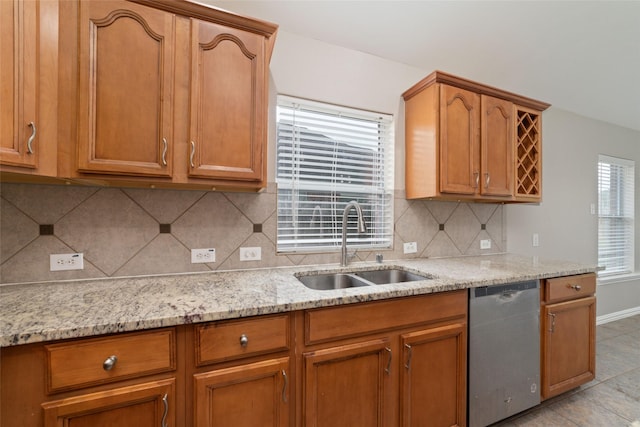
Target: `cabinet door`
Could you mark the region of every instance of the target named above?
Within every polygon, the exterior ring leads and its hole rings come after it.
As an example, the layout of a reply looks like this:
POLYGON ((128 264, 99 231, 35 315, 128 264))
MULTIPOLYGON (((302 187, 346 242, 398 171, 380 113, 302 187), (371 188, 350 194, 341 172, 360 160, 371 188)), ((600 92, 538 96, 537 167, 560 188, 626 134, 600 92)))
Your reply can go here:
POLYGON ((45 427, 96 427, 127 426, 144 427, 175 426, 174 393, 174 379, 158 381, 63 399, 42 404, 44 411, 45 427))
POLYGON ((571 301, 544 306, 542 352, 543 350, 542 383, 542 395, 543 399, 557 395, 590 381, 595 378, 595 296, 571 301))
POLYGON ((263 152, 266 148, 265 138, 266 84, 264 38, 260 35, 192 19, 191 76, 190 161, 189 176, 196 177, 252 181, 261 181, 263 177, 263 152))
POLYGON ((480 96, 475 93, 454 87, 442 84, 440 95, 440 189, 441 193, 467 194, 477 194, 480 176, 479 163, 480 96))
POLYGON ((280 358, 203 373, 194 375, 195 393, 195 426, 200 427, 250 427, 261 426, 284 427, 289 424, 289 358, 280 358))
POLYGON ((481 99, 481 160, 480 193, 483 195, 512 197, 514 181, 514 160, 513 155, 514 145, 513 106, 511 102, 488 96, 482 94, 481 99))
POLYGON ((79 58, 78 169, 83 172, 131 175, 171 176, 171 152, 173 73, 173 59, 175 18, 172 14, 123 1, 84 1, 80 3, 79 58))
POLYGON ((467 365, 466 328, 464 322, 432 329, 404 334, 400 337, 403 348, 403 365, 401 369, 401 426, 464 426, 466 422, 466 369, 467 365))
POLYGON ((36 106, 37 94, 37 39, 38 31, 37 10, 39 3, 35 1, 3 0, 0 4, 0 66, 0 164, 32 168, 37 167, 37 110, 36 106))
POLYGON ((389 425, 385 420, 387 416, 386 411, 394 404, 390 391, 390 384, 392 355, 388 339, 380 339, 356 344, 340 346, 303 354, 304 383, 303 420, 305 426, 323 427, 346 426, 368 427, 389 425))

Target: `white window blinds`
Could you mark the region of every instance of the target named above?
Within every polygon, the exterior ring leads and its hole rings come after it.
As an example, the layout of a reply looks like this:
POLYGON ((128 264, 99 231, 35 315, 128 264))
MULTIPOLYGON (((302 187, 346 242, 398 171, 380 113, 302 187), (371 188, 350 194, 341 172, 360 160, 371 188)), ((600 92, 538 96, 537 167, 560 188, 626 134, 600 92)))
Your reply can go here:
POLYGON ((631 273, 634 269, 634 161, 600 155, 598 163, 598 199, 599 203, 598 242, 598 264, 606 268, 598 274, 602 276, 606 276, 631 273))
POLYGON ((360 204, 364 212, 367 228, 366 233, 358 234, 356 228, 355 211, 350 213, 347 238, 350 247, 371 248, 384 248, 392 246, 393 224, 393 136, 392 116, 351 109, 283 96, 279 96, 277 116, 278 252, 321 251, 332 250, 341 246, 342 211, 347 203, 354 200, 360 204))

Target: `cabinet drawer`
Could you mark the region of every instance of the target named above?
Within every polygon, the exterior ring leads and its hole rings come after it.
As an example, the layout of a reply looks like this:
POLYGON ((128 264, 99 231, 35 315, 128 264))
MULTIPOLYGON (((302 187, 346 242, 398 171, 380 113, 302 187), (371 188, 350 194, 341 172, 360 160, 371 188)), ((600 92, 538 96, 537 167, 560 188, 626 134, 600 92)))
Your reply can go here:
POLYGON ((174 370, 176 365, 175 358, 175 328, 157 331, 137 333, 54 344, 45 346, 47 361, 47 386, 49 392, 53 392, 81 388, 86 386, 104 383, 156 373, 174 370))
POLYGON ((467 314, 468 293, 466 289, 458 291, 445 292, 394 300, 388 300, 362 304, 324 308, 305 311, 305 345, 364 335, 370 333, 438 321, 443 321, 458 318, 466 318, 467 314))
POLYGON ((282 315, 259 317, 234 321, 215 322, 195 327, 196 343, 196 364, 200 366, 222 361, 285 350, 290 347, 290 321, 289 314, 282 315))
POLYGON ((552 302, 580 298, 585 296, 594 295, 596 288, 596 277, 594 273, 589 274, 561 277, 549 279, 545 280, 544 290, 545 294, 544 299, 545 302, 552 302))

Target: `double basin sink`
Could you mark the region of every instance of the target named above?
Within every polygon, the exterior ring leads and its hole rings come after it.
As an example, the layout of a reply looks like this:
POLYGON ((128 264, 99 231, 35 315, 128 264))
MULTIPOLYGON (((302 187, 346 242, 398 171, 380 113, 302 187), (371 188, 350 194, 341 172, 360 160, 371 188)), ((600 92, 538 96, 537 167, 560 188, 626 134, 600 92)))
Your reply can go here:
POLYGON ((304 284, 308 288, 316 290, 330 290, 357 287, 399 283, 431 279, 427 276, 418 274, 397 268, 380 270, 369 270, 350 272, 321 274, 313 275, 301 275, 297 276, 298 280, 304 284))

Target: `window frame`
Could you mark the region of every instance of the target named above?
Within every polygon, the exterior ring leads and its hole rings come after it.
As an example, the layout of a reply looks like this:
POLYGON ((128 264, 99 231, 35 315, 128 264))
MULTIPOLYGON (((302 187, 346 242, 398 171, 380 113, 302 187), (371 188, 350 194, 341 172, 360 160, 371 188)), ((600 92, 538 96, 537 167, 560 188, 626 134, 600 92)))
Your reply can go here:
POLYGON ((635 272, 635 162, 627 159, 599 154, 597 166, 598 225, 598 236, 597 247, 598 265, 601 269, 598 273, 599 279, 614 279, 636 273, 635 272), (611 197, 605 196, 606 187, 611 188, 612 184, 611 179, 615 179, 616 192, 611 197), (623 241, 616 242, 616 229, 622 232, 623 241), (604 245, 609 245, 612 240, 616 243, 615 247, 608 250, 604 245), (622 252, 622 255, 606 255, 612 252, 622 252), (610 223, 605 228, 604 223, 610 223), (610 177, 617 174, 617 178, 610 177), (612 259, 621 261, 607 261, 612 259), (615 168, 615 172, 611 171, 615 168))
POLYGON ((367 233, 359 234, 356 229, 355 212, 350 212, 347 230, 348 247, 362 249, 391 249, 393 245, 394 214, 393 209, 394 187, 394 153, 395 147, 393 115, 346 107, 279 94, 277 99, 276 132, 277 234, 276 242, 277 253, 318 253, 339 251, 341 246, 342 212, 347 203, 354 199, 360 203, 367 219, 367 233), (306 233, 304 227, 313 228, 314 219, 309 217, 312 203, 317 203, 314 209, 324 212, 319 227, 306 233), (314 160, 304 161, 312 156, 314 160))

